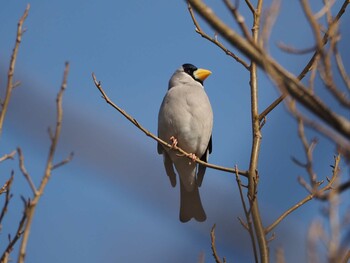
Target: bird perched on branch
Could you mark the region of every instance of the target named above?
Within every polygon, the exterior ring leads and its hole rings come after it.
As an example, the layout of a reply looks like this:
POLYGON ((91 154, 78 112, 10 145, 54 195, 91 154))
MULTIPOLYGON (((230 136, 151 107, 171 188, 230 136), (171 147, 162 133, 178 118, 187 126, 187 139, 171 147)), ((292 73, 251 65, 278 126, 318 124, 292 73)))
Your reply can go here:
POLYGON ((206 215, 201 202, 198 188, 202 183, 206 167, 194 161, 197 157, 201 160, 207 162, 209 154, 212 150, 212 137, 213 115, 209 99, 204 90, 203 85, 203 81, 212 73, 208 70, 200 69, 191 64, 183 64, 172 76, 169 82, 168 90, 161 105, 158 117, 158 137, 172 145, 174 149, 170 149, 158 143, 158 153, 163 154, 165 170, 173 187, 176 185, 176 175, 174 170, 174 166, 179 176, 180 186, 180 222, 186 222, 193 218, 201 222, 206 220, 206 215), (188 153, 191 153, 192 160, 184 156, 180 156, 174 148, 179 147, 188 153))

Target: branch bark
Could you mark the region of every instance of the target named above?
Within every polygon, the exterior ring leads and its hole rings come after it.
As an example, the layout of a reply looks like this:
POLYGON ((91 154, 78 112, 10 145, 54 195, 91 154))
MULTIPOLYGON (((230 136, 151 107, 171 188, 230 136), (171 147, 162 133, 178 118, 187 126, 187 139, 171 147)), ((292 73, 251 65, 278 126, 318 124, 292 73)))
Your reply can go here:
POLYGON ((28 15, 30 7, 29 3, 26 8, 24 13, 18 22, 16 40, 15 45, 12 53, 8 73, 7 85, 5 98, 3 104, 1 105, 2 107, 0 115, 0 135, 1 137, 3 124, 10 100, 13 88, 14 88, 13 79, 15 66, 18 52, 19 46, 21 42, 23 33, 24 33, 23 26, 23 24, 28 15))
MULTIPOLYGON (((260 124, 258 106, 258 94, 257 71, 257 63, 252 60, 250 68, 250 78, 251 100, 251 111, 252 133, 252 145, 248 176, 248 198, 250 202, 251 212, 255 233, 260 253, 260 263, 269 263, 269 252, 263 225, 262 222, 259 209, 257 192, 258 182, 258 163, 262 136, 260 129, 260 124)), ((258 45, 259 39, 260 16, 262 8, 263 0, 259 0, 256 8, 253 14, 254 16, 254 21, 252 29, 252 37, 255 44, 258 45)))
MULTIPOLYGON (((316 116, 322 120, 340 134, 350 140, 350 121, 346 118, 334 112, 321 100, 317 97, 309 90, 294 76, 280 65, 257 45, 252 44, 229 27, 207 6, 200 0, 188 0, 191 5, 215 31, 221 35, 232 45, 253 61, 267 73, 276 84, 282 92, 282 94, 287 93, 294 98, 316 116)), ((340 13, 343 13, 350 1, 345 1, 340 13)))
POLYGON ((52 169, 54 165, 53 161, 57 146, 61 131, 63 114, 62 104, 63 94, 66 89, 67 85, 67 79, 69 70, 69 66, 68 61, 65 65, 65 67, 62 84, 59 92, 56 98, 56 107, 57 113, 55 130, 52 138, 45 170, 42 180, 38 189, 34 193, 33 199, 29 201, 28 205, 25 211, 27 218, 24 229, 23 236, 19 252, 18 263, 24 263, 26 252, 31 226, 37 205, 51 176, 52 169))

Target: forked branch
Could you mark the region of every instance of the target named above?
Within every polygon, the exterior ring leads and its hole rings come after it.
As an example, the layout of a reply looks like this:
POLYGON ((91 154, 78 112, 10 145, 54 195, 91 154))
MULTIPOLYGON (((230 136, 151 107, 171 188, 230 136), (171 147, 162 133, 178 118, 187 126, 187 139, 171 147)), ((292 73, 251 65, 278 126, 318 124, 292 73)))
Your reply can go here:
POLYGON ((24 32, 23 28, 23 24, 28 15, 30 6, 29 3, 26 8, 24 13, 20 19, 18 23, 16 39, 15 45, 11 56, 10 65, 8 71, 7 85, 5 98, 4 101, 1 106, 2 106, 0 114, 0 136, 1 134, 4 121, 7 111, 13 89, 15 85, 13 83, 13 79, 15 66, 18 52, 19 48, 22 38, 22 36, 24 32))
MULTIPOLYGON (((69 70, 69 66, 68 62, 65 64, 65 68, 61 87, 57 95, 56 100, 56 108, 57 112, 55 130, 51 137, 51 142, 44 174, 40 183, 39 188, 36 189, 31 179, 29 174, 26 170, 21 167, 22 172, 27 179, 32 189, 34 194, 33 199, 28 201, 28 205, 26 207, 25 214, 27 218, 24 228, 23 236, 19 252, 18 263, 24 263, 29 235, 33 219, 37 205, 51 176, 54 165, 53 161, 57 147, 61 131, 62 124, 63 112, 62 104, 63 94, 66 89, 67 85, 67 79, 69 70)), ((68 157, 67 161, 63 161, 59 163, 61 165, 66 163, 71 160, 68 157)), ((56 164, 56 168, 58 167, 56 164)), ((23 158, 22 163, 23 165, 23 158)))

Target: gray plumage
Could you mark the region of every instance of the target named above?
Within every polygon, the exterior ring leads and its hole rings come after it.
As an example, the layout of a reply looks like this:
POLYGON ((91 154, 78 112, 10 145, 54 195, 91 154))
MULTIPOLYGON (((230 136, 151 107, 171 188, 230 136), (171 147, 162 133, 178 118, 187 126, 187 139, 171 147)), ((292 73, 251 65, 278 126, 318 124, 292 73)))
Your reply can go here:
MULTIPOLYGON (((171 144, 171 136, 175 137, 178 142, 178 146, 187 152, 194 154, 203 161, 207 162, 212 149, 212 137, 213 115, 211 106, 202 84, 205 78, 209 76, 211 72, 207 70, 199 69, 190 64, 185 64, 176 70, 169 82, 168 90, 161 105, 158 117, 158 136, 165 141, 171 144)), ((180 187, 180 221, 186 222, 193 218, 199 221, 204 221, 206 217, 200 198, 198 187, 201 186, 205 172, 205 166, 199 165, 185 157, 178 156, 177 152, 158 144, 158 153, 163 154, 165 170, 173 187, 176 185, 176 176, 174 167, 179 175, 180 187)))

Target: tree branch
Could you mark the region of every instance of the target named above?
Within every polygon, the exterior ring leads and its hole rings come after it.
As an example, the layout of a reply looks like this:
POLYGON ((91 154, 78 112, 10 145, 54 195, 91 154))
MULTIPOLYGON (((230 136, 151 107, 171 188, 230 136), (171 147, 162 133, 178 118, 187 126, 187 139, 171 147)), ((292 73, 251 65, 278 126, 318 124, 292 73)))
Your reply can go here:
POLYGON ((8 72, 7 85, 5 98, 3 103, 0 115, 0 136, 2 132, 2 129, 5 117, 8 107, 14 85, 13 82, 13 78, 15 67, 18 51, 24 31, 22 28, 24 22, 28 15, 30 7, 29 3, 26 8, 24 13, 18 22, 16 40, 15 45, 13 50, 11 58, 8 72))
POLYGON ((7 263, 9 260, 9 256, 11 252, 12 252, 15 245, 19 240, 23 234, 24 228, 27 218, 26 211, 28 207, 28 203, 24 200, 24 211, 22 217, 20 221, 15 235, 13 239, 12 240, 10 234, 9 237, 9 243, 2 255, 0 259, 0 262, 3 263, 7 263))
POLYGON ((300 201, 294 205, 286 211, 276 220, 269 226, 265 228, 265 233, 267 234, 271 232, 277 225, 291 213, 306 203, 314 198, 317 198, 321 200, 324 200, 327 195, 326 194, 327 191, 332 190, 333 184, 336 179, 338 176, 339 171, 340 155, 336 155, 334 159, 334 166, 331 179, 328 182, 323 188, 319 189, 317 189, 308 195, 300 201))
POLYGON ((35 197, 38 193, 38 192, 34 183, 30 175, 26 169, 24 163, 24 157, 21 148, 18 147, 17 150, 19 158, 19 166, 22 173, 28 182, 30 187, 33 192, 33 194, 35 197))
POLYGON ((192 7, 220 34, 229 42, 263 69, 272 79, 281 90, 283 94, 288 93, 312 113, 324 121, 328 125, 345 137, 350 139, 350 121, 346 118, 337 114, 329 109, 326 104, 317 97, 309 90, 294 76, 275 61, 258 46, 251 43, 238 34, 217 17, 215 13, 200 0, 189 0, 192 7))
POLYGON ((0 158, 0 162, 2 162, 8 159, 14 159, 14 155, 16 154, 16 150, 13 150, 10 154, 6 154, 0 158))
MULTIPOLYGON (((307 64, 303 69, 298 76, 298 80, 302 80, 306 75, 314 66, 315 61, 319 54, 319 50, 317 48, 316 50, 311 58, 307 64)), ((288 94, 283 94, 277 99, 262 112, 259 116, 260 120, 264 119, 274 108, 282 102, 287 95, 288 94)), ((333 23, 337 23, 340 19, 343 14, 344 14, 347 7, 350 2, 349 0, 345 0, 333 21, 333 23)), ((324 35, 322 41, 323 47, 327 44, 329 37, 329 33, 331 29, 332 28, 328 28, 327 32, 324 35)))
POLYGON ((37 205, 51 176, 53 166, 53 160, 56 150, 61 131, 62 122, 63 114, 62 104, 63 94, 66 88, 67 84, 67 80, 69 69, 69 63, 66 61, 65 68, 61 87, 57 95, 56 100, 56 107, 57 113, 55 130, 52 138, 45 170, 42 180, 38 189, 35 193, 33 200, 29 202, 25 212, 27 219, 25 224, 23 236, 22 241, 19 252, 18 263, 24 263, 26 252, 27 245, 32 222, 37 205))
MULTIPOLYGON (((257 72, 257 64, 252 60, 250 68, 250 79, 251 101, 251 112, 252 134, 252 144, 249 168, 248 173, 248 198, 250 202, 251 215, 254 227, 254 230, 259 248, 260 263, 269 263, 269 251, 259 209, 257 194, 258 178, 258 163, 262 136, 261 135, 258 107, 258 95, 257 72)), ((260 20, 263 0, 259 0, 254 13, 254 20, 252 30, 252 37, 255 45, 257 46, 259 41, 259 36, 260 20)))
POLYGON ((229 55, 244 67, 248 70, 249 70, 249 65, 242 59, 225 47, 222 43, 217 40, 217 37, 213 38, 206 34, 201 28, 195 17, 194 13, 191 6, 188 1, 188 10, 191 16, 193 22, 196 28, 195 27, 195 31, 199 34, 204 38, 208 40, 216 45, 225 52, 225 54, 229 55))
MULTIPOLYGON (((210 233, 211 241, 211 245, 212 253, 214 257, 216 263, 222 263, 220 258, 217 253, 216 249, 215 240, 215 229, 216 225, 214 224, 212 228, 210 233)), ((224 261, 225 263, 225 259, 224 257, 224 261)))

